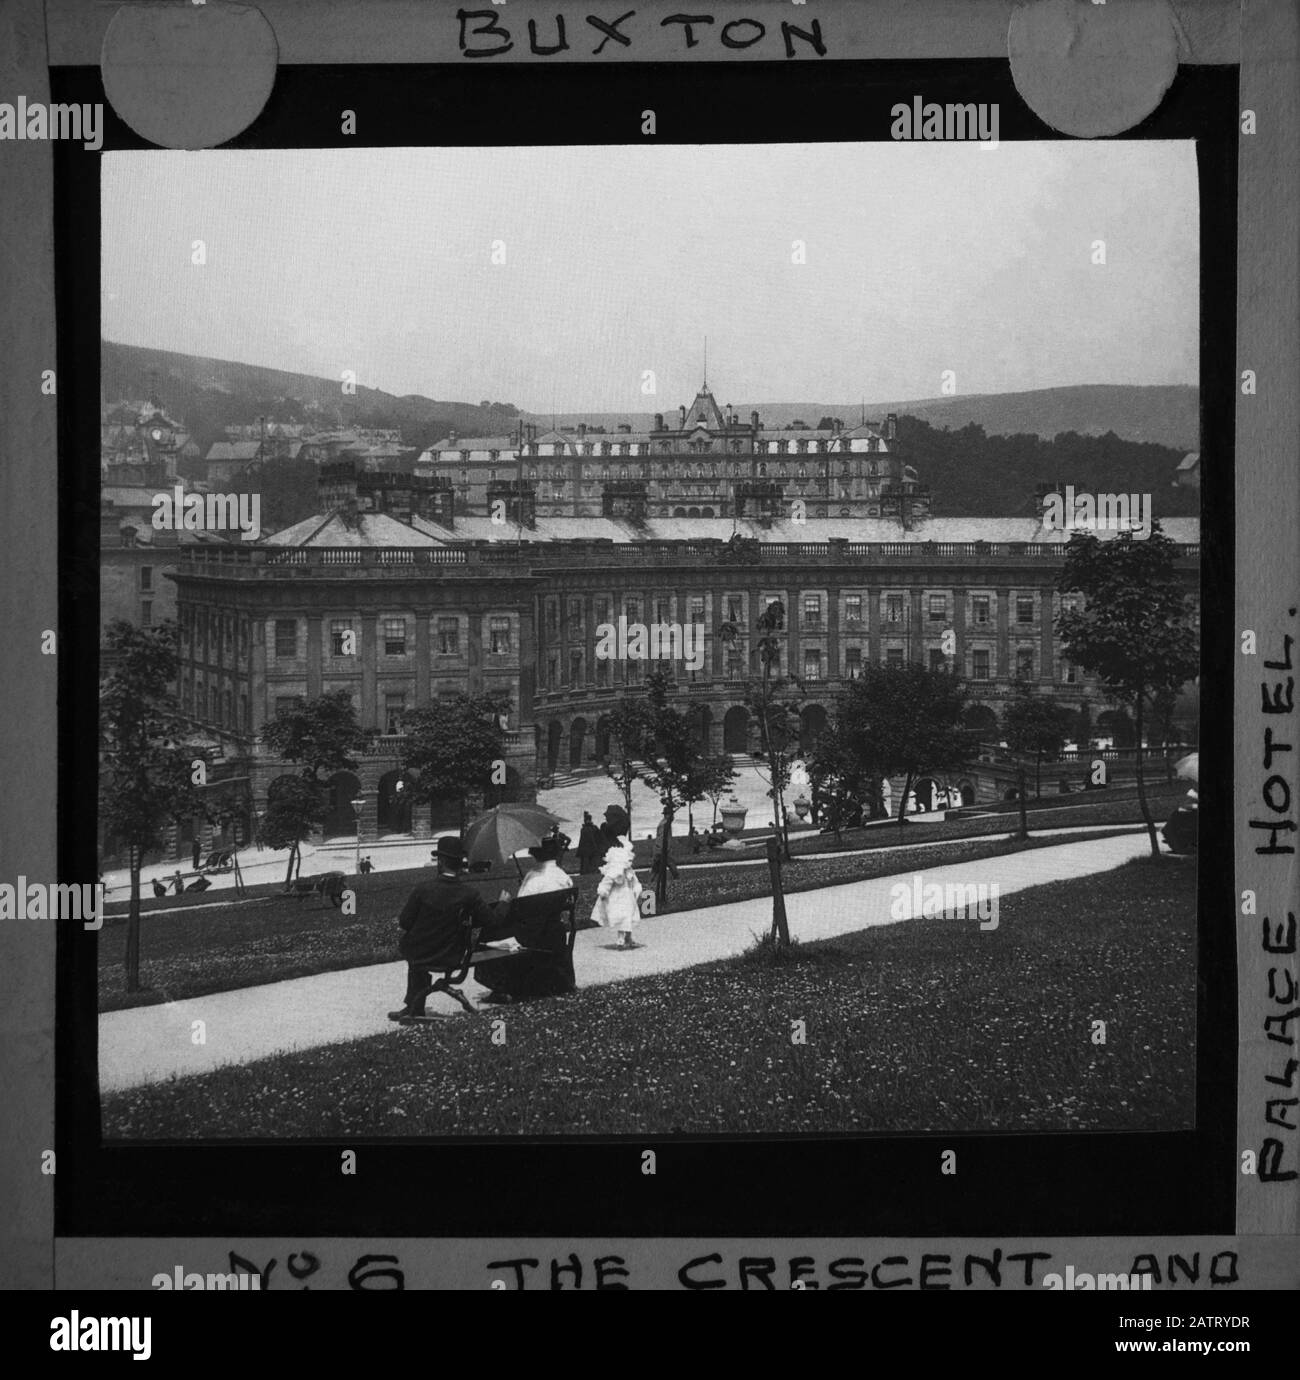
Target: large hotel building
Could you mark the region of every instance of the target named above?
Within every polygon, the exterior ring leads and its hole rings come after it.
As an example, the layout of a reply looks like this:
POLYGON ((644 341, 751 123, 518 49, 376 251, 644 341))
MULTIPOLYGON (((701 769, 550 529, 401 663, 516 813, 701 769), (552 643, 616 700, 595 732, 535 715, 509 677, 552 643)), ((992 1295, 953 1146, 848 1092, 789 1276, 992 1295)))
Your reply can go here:
MULTIPOLYGON (((704 388, 671 429, 603 433, 587 428, 496 438, 440 442, 408 475, 369 471, 351 462, 321 465, 318 514, 248 546, 194 545, 179 548, 173 576, 180 633, 180 706, 251 780, 254 810, 264 809, 268 781, 292 768, 267 756, 258 734, 282 703, 342 688, 350 692, 363 727, 378 732, 358 771, 336 778, 326 835, 350 835, 358 828, 350 799, 361 798, 360 838, 433 828, 428 809, 402 812, 403 716, 409 710, 461 689, 506 697, 507 785, 484 792, 487 799, 530 797, 540 779, 591 767, 608 751, 604 718, 628 688, 643 682, 648 663, 596 657, 596 628, 618 620, 702 625, 703 667, 674 666, 699 735, 710 751, 743 754, 756 745, 744 698, 745 680, 757 671, 754 620, 773 598, 788 610, 780 667, 803 680, 807 739, 824 725, 838 691, 868 664, 912 659, 954 670, 966 680, 978 723, 995 740, 998 709, 1025 679, 1068 707, 1088 707, 1100 733, 1115 706, 1103 688, 1064 659, 1053 634, 1066 532, 1044 528, 1036 516, 934 517, 929 493, 897 452, 894 425, 767 431, 753 414, 743 425, 704 388), (719 636, 724 623, 742 630, 734 643, 719 636)), ((1199 524, 1194 518, 1166 518, 1190 591, 1198 588, 1199 524)))

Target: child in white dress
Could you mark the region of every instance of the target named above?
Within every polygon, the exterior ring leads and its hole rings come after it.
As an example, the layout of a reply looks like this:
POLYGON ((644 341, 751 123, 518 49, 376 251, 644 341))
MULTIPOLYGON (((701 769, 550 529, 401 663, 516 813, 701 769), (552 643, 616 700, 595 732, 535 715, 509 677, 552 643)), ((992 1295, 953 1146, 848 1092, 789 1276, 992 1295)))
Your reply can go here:
POLYGON ((639 917, 638 899, 643 891, 633 867, 634 856, 632 844, 620 836, 616 845, 609 849, 601 866, 601 880, 597 889, 597 898, 592 917, 598 924, 619 931, 619 948, 633 948, 632 931, 639 917))

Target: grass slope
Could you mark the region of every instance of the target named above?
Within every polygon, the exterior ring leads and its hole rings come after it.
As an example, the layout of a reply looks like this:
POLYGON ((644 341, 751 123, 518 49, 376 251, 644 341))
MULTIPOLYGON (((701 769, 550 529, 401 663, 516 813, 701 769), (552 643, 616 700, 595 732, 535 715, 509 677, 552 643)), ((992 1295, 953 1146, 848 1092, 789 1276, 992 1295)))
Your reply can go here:
POLYGON ((943 918, 914 920, 803 947, 782 965, 751 956, 580 991, 571 996, 492 1012, 505 1019, 506 1043, 492 1044, 488 1020, 469 1017, 265 1060, 106 1096, 102 1105, 105 1136, 119 1138, 403 1136, 993 1130, 1175 1130, 1194 1123, 1196 867, 1193 859, 1134 861, 1112 873, 1022 891, 1003 900, 997 930, 943 918), (807 1044, 792 1044, 792 1021, 806 1022, 807 1044), (1106 1043, 1092 1042, 1095 1020, 1106 1021, 1106 1043))

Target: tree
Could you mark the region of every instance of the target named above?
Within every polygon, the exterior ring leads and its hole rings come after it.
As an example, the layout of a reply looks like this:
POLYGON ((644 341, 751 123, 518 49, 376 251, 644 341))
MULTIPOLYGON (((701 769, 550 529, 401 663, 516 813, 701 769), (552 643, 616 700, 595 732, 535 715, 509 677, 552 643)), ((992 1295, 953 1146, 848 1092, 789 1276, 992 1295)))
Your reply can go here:
POLYGON ((686 717, 670 705, 668 699, 672 681, 668 671, 657 670, 647 675, 643 736, 639 747, 644 781, 660 798, 665 823, 660 832, 661 843, 657 854, 655 874, 657 907, 662 911, 667 899, 667 883, 672 822, 679 807, 687 802, 687 795, 698 787, 698 772, 702 762, 686 717))
POLYGON ((166 823, 179 817, 203 813, 203 802, 194 779, 196 758, 206 760, 203 749, 183 743, 185 728, 171 688, 176 676, 178 661, 175 623, 167 622, 143 629, 117 619, 104 632, 105 663, 113 667, 102 684, 100 695, 101 778, 99 811, 106 830, 127 843, 130 887, 125 956, 126 990, 139 991, 141 869, 145 853, 162 848, 166 823))
POLYGON ((745 696, 746 705, 755 713, 759 726, 760 746, 754 757, 766 765, 783 860, 791 861, 788 831, 788 821, 783 792, 789 782, 793 760, 798 755, 802 695, 797 679, 780 675, 782 634, 785 626, 785 609, 781 600, 772 600, 756 621, 756 647, 762 671, 761 676, 750 681, 745 696))
POLYGON ((623 698, 606 717, 610 750, 602 759, 602 765, 606 773, 620 789, 629 823, 629 842, 631 838, 632 800, 632 784, 642 776, 639 763, 649 729, 649 714, 647 701, 639 694, 625 692, 623 698))
POLYGON ((1149 537, 1137 540, 1125 532, 1103 541, 1088 532, 1074 532, 1066 549, 1066 559, 1057 588, 1063 593, 1082 593, 1084 608, 1064 608, 1056 620, 1056 631, 1068 659, 1102 679, 1113 696, 1133 712, 1136 789, 1153 856, 1160 857, 1158 838, 1146 796, 1143 765, 1146 708, 1161 705, 1199 673, 1198 636, 1194 625, 1192 602, 1176 570, 1177 548, 1154 520, 1149 537))
POLYGON ((458 693, 407 714, 404 721, 406 736, 405 760, 408 770, 417 777, 412 786, 413 801, 455 800, 459 808, 459 831, 463 837, 468 796, 485 789, 490 780, 494 762, 503 761, 503 735, 500 720, 507 704, 499 697, 458 693))
POLYGON ((361 752, 375 733, 361 729, 349 691, 339 689, 309 701, 302 697, 279 709, 275 718, 264 726, 262 736, 264 743, 279 757, 303 766, 304 774, 317 782, 322 774, 356 770, 357 764, 352 754, 361 752))
POLYGON ((296 865, 300 870, 300 846, 323 822, 327 812, 325 792, 319 783, 299 775, 281 775, 270 782, 267 794, 267 807, 262 823, 262 839, 272 849, 286 848, 290 850, 285 882, 286 891, 291 887, 296 865))
POLYGON ((1057 760, 1064 745, 1074 718, 1071 711, 1046 697, 1036 694, 1027 682, 1018 682, 1016 695, 1007 705, 1003 713, 1002 728, 1008 747, 1015 753, 1033 756, 1035 761, 1035 796, 1041 798, 1041 765, 1044 760, 1057 760))
POLYGON ((863 759, 854 750, 850 735, 841 726, 837 715, 820 735, 808 759, 808 768, 815 810, 820 809, 820 820, 834 830, 838 844, 843 827, 859 822, 865 802, 879 797, 879 776, 872 778, 863 759))
POLYGON ((698 789, 699 795, 692 798, 699 800, 708 799, 713 807, 711 824, 716 824, 719 805, 724 796, 730 791, 737 775, 733 758, 728 754, 721 754, 716 757, 702 758, 694 778, 694 787, 698 789))
POLYGON ((959 769, 969 758, 974 735, 964 727, 965 698, 961 682, 947 670, 932 670, 914 661, 895 665, 868 665, 859 678, 850 683, 839 703, 836 732, 844 738, 843 750, 855 757, 863 773, 873 780, 900 774, 906 779, 897 804, 900 833, 913 783, 921 773, 959 769))

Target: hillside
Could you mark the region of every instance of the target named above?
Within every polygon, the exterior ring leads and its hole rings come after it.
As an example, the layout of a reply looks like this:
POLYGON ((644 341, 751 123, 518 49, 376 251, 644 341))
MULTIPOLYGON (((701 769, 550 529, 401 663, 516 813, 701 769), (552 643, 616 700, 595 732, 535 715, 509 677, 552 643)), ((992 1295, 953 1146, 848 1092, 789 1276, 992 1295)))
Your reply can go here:
POLYGON ((221 437, 224 426, 251 422, 259 414, 280 422, 316 421, 322 427, 354 425, 401 428, 405 444, 422 447, 446 435, 453 428, 463 435, 501 434, 513 428, 518 411, 510 404, 494 403, 486 406, 407 395, 399 396, 358 384, 355 396, 343 394, 339 381, 263 367, 102 341, 100 400, 153 398, 192 430, 203 449, 221 437))
POLYGON ((941 429, 903 413, 898 422, 898 445, 907 462, 915 466, 920 480, 931 488, 936 516, 977 516, 1028 515, 1039 510, 1036 493, 1039 483, 1059 482, 1095 492, 1151 493, 1153 516, 1197 516, 1200 511, 1200 492, 1196 489, 1174 487, 1174 471, 1186 452, 1182 449, 1126 439, 1109 432, 1097 437, 1066 431, 1046 440, 1034 435, 989 435, 974 422, 958 430, 941 429))
MULTIPOLYGON (((1091 385, 1020 393, 870 404, 865 409, 869 421, 893 411, 899 415, 899 449, 933 492, 936 515, 1002 515, 1031 512, 1038 483, 1056 480, 1099 491, 1151 492, 1156 516, 1198 514, 1199 491, 1173 488, 1174 471, 1186 452, 1197 447, 1197 390, 1189 387, 1138 387, 1091 385)), ((275 421, 400 428, 405 445, 422 448, 456 430, 462 435, 509 434, 522 414, 509 404, 479 405, 392 394, 359 385, 355 396, 344 396, 336 381, 264 367, 102 342, 102 400, 155 398, 167 413, 185 422, 204 453, 226 425, 251 423, 259 414, 275 421)), ((854 425, 861 413, 861 404, 737 404, 741 417, 756 409, 769 427, 800 419, 812 427, 828 415, 854 425)), ((559 426, 584 421, 613 430, 623 420, 641 428, 652 424, 652 414, 557 414, 559 426)), ((307 476, 287 498, 287 510, 302 516, 315 510, 314 485, 307 476)), ((549 428, 550 415, 535 418, 549 428)))
MULTIPOLYGON (((889 411, 955 430, 973 424, 997 435, 1030 434, 1047 440, 1064 431, 1097 436, 1111 432, 1124 439, 1180 448, 1183 453, 1199 448, 1198 390, 1188 385, 1138 386, 1101 384, 1006 393, 896 401, 848 402, 734 403, 737 414, 745 420, 754 409, 768 427, 784 427, 797 418, 814 427, 825 415, 842 419, 848 426, 857 423, 865 412, 866 421, 881 420, 889 411)), ((557 425, 575 425, 581 421, 611 429, 628 422, 637 430, 653 424, 653 412, 634 413, 556 413, 557 425)), ((671 425, 679 404, 689 404, 690 398, 681 398, 664 407, 665 420, 671 425)), ((524 414, 526 418, 550 427, 552 414, 524 414)), ((718 395, 720 405, 734 400, 718 395)))

